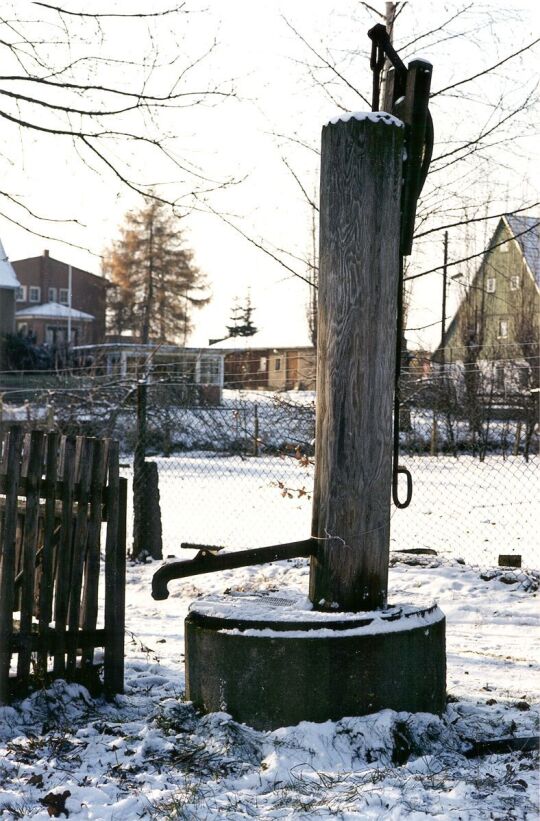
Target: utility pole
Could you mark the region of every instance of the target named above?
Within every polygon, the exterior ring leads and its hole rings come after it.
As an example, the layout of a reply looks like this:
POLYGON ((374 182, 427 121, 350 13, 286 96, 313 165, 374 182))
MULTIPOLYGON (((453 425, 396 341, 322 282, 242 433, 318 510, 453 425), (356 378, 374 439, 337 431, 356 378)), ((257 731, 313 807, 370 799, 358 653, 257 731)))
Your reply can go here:
POLYGON ((72 311, 72 267, 70 264, 68 267, 68 309, 67 332, 67 344, 66 348, 69 353, 71 343, 72 327, 72 319, 71 315, 72 311))
POLYGON ((448 252, 448 231, 445 230, 443 244, 443 279, 442 302, 441 340, 441 369, 444 374, 446 361, 445 352, 446 317, 447 285, 448 252))
MULTIPOLYGON (((393 2, 385 2, 385 13, 384 18, 385 26, 391 42, 393 42, 393 37, 394 23, 397 11, 398 4, 393 2)), ((388 73, 391 68, 391 62, 386 57, 381 75, 380 94, 381 103, 383 110, 391 111, 391 107, 385 108, 385 96, 388 73)))

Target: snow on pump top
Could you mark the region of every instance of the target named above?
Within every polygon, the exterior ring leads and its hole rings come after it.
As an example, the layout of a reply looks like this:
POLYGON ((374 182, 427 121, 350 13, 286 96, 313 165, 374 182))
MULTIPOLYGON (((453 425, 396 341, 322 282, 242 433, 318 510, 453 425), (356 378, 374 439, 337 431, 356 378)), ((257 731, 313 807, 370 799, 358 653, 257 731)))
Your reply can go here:
POLYGON ((339 122, 348 122, 351 118, 360 121, 369 120, 376 123, 379 122, 383 122, 390 125, 394 125, 400 128, 405 127, 402 121, 396 117, 384 111, 377 112, 350 112, 342 114, 332 118, 328 121, 327 125, 336 124, 339 122))

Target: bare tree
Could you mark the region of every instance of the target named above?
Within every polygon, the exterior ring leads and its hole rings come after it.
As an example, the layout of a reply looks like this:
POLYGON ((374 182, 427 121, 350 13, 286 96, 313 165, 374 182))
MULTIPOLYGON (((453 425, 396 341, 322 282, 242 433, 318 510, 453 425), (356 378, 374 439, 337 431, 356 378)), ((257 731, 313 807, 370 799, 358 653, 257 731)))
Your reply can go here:
MULTIPOLYGON (((302 26, 287 19, 283 23, 296 40, 301 55, 298 59, 316 94, 339 110, 352 111, 369 107, 370 81, 368 43, 365 33, 375 22, 385 21, 394 38, 394 45, 406 63, 418 49, 432 53, 435 65, 431 106, 436 125, 436 145, 430 173, 418 207, 414 259, 405 278, 410 295, 414 281, 421 287, 423 277, 441 270, 424 262, 432 257, 433 243, 448 226, 455 227, 454 246, 459 249, 463 242, 483 253, 481 230, 464 235, 468 227, 481 229, 484 221, 495 219, 502 213, 532 209, 540 197, 525 197, 522 166, 528 139, 534 137, 540 99, 535 60, 540 40, 532 37, 508 47, 508 30, 519 23, 514 12, 503 7, 480 7, 464 2, 443 7, 435 24, 426 27, 414 4, 404 2, 377 4, 364 2, 349 9, 349 23, 358 34, 353 50, 335 41, 312 42, 302 31, 302 26), (464 53, 482 64, 478 71, 468 71, 464 53), (437 52, 443 54, 447 74, 441 78, 441 64, 437 64, 437 52), (449 70, 448 50, 456 55, 453 72, 449 70), (485 213, 485 201, 496 200, 492 213, 485 213)), ((299 129, 288 134, 274 133, 281 155, 304 199, 311 224, 318 197, 310 194, 318 164, 317 135, 307 136, 299 129)), ((308 324, 313 327, 313 290, 316 285, 316 267, 306 231, 306 254, 301 255, 272 243, 270 237, 255 240, 235 221, 233 228, 284 268, 289 274, 307 282, 311 293, 308 299, 308 324)))
POLYGON ((3 5, 0 20, 0 46, 3 58, 0 79, 0 114, 4 143, 0 158, 4 183, 0 187, 0 214, 9 222, 53 240, 62 232, 64 242, 66 225, 81 225, 69 202, 60 214, 40 213, 29 205, 29 197, 18 193, 17 181, 23 179, 29 157, 41 157, 44 164, 57 163, 60 176, 63 166, 69 166, 75 189, 80 187, 77 177, 88 167, 108 183, 111 200, 123 190, 170 204, 181 214, 193 204, 193 193, 215 189, 225 182, 211 179, 202 170, 179 151, 177 128, 194 106, 214 104, 234 94, 229 82, 203 80, 198 75, 199 65, 209 58, 216 45, 212 38, 205 53, 192 55, 187 34, 191 12, 186 3, 165 5, 149 12, 95 13, 84 10, 84 4, 55 5, 40 1, 25 5, 15 0, 3 5), (163 181, 166 185, 156 185, 156 177, 163 181))
POLYGON ((520 301, 513 313, 514 319, 514 333, 518 348, 517 355, 517 371, 514 376, 525 426, 524 455, 528 461, 532 440, 539 423, 540 413, 540 331, 537 310, 537 303, 527 295, 525 289, 521 288, 514 292, 515 299, 520 301))

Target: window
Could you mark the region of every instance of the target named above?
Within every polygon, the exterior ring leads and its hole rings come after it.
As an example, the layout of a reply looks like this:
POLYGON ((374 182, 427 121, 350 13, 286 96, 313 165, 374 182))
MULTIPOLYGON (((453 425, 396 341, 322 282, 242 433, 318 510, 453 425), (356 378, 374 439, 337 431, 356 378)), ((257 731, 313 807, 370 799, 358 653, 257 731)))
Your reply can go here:
POLYGON ((27 291, 26 286, 21 286, 17 288, 16 295, 16 301, 18 302, 22 302, 26 301, 26 299, 27 291))
POLYGON ((500 253, 507 253, 509 249, 509 243, 507 242, 505 242, 499 246, 500 253))
POLYGON ((48 301, 51 302, 56 302, 57 300, 57 288, 53 287, 48 288, 48 301))
POLYGON ((265 372, 267 368, 267 357, 262 356, 261 358, 260 356, 259 367, 259 371, 261 372, 265 372))
POLYGON ((519 388, 524 389, 529 388, 529 367, 526 365, 519 367, 518 374, 518 382, 519 388))
POLYGON ((510 290, 514 291, 519 289, 520 287, 520 277, 516 275, 510 277, 510 290))
POLYGON ((498 338, 508 338, 508 319, 500 319, 498 329, 498 338))
POLYGON ((219 360, 215 357, 201 357, 200 364, 200 373, 199 380, 201 384, 219 384, 220 370, 220 365, 219 360))
POLYGON ((505 376, 504 365, 497 365, 495 371, 495 386, 498 391, 504 391, 505 376))
POLYGON ((495 277, 488 277, 486 280, 486 292, 489 293, 495 293, 496 287, 496 281, 495 277))
POLYGON ((59 289, 59 300, 60 304, 64 305, 68 305, 69 303, 69 293, 68 289, 61 289, 63 288, 59 289))
POLYGON ((29 286, 29 302, 34 303, 39 303, 41 296, 41 291, 40 287, 36 286, 29 286))
POLYGON ((274 367, 275 371, 277 371, 281 370, 281 358, 276 358, 275 361, 274 367))

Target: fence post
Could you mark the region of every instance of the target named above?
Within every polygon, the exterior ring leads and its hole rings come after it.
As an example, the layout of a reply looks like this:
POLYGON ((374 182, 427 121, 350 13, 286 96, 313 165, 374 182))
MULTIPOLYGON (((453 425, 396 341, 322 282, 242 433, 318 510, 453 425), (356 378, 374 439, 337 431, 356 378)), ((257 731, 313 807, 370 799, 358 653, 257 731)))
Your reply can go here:
POLYGON ((253 455, 258 458, 259 454, 259 423, 258 406, 256 403, 254 406, 254 426, 253 449, 253 455))
POLYGON ((145 468, 147 425, 147 385, 145 380, 137 383, 137 417, 136 440, 134 455, 133 476, 133 503, 134 507, 133 538, 132 553, 134 559, 145 549, 145 532, 146 526, 143 511, 145 503, 145 468))
POLYGON ((316 449, 316 467, 313 509, 313 536, 319 540, 318 555, 311 560, 310 597, 315 607, 349 611, 370 610, 386 605, 390 531, 390 499, 392 472, 392 416, 399 261, 400 201, 404 128, 400 122, 388 114, 368 114, 337 118, 323 128, 321 161, 320 256, 319 293, 316 449))
POLYGON ((17 508, 20 468, 22 433, 20 427, 12 427, 5 441, 1 470, 3 475, 9 476, 10 484, 6 494, 3 516, 3 530, 0 554, 0 705, 8 704, 10 695, 9 674, 11 658, 11 645, 13 630, 13 606, 14 602, 17 525, 17 508))
POLYGON ((106 636, 106 643, 104 655, 104 688, 108 696, 123 692, 124 684, 124 643, 125 621, 126 526, 127 487, 125 479, 119 477, 119 465, 118 442, 111 442, 109 452, 107 499, 107 532, 105 550, 105 609, 104 616, 106 636))

